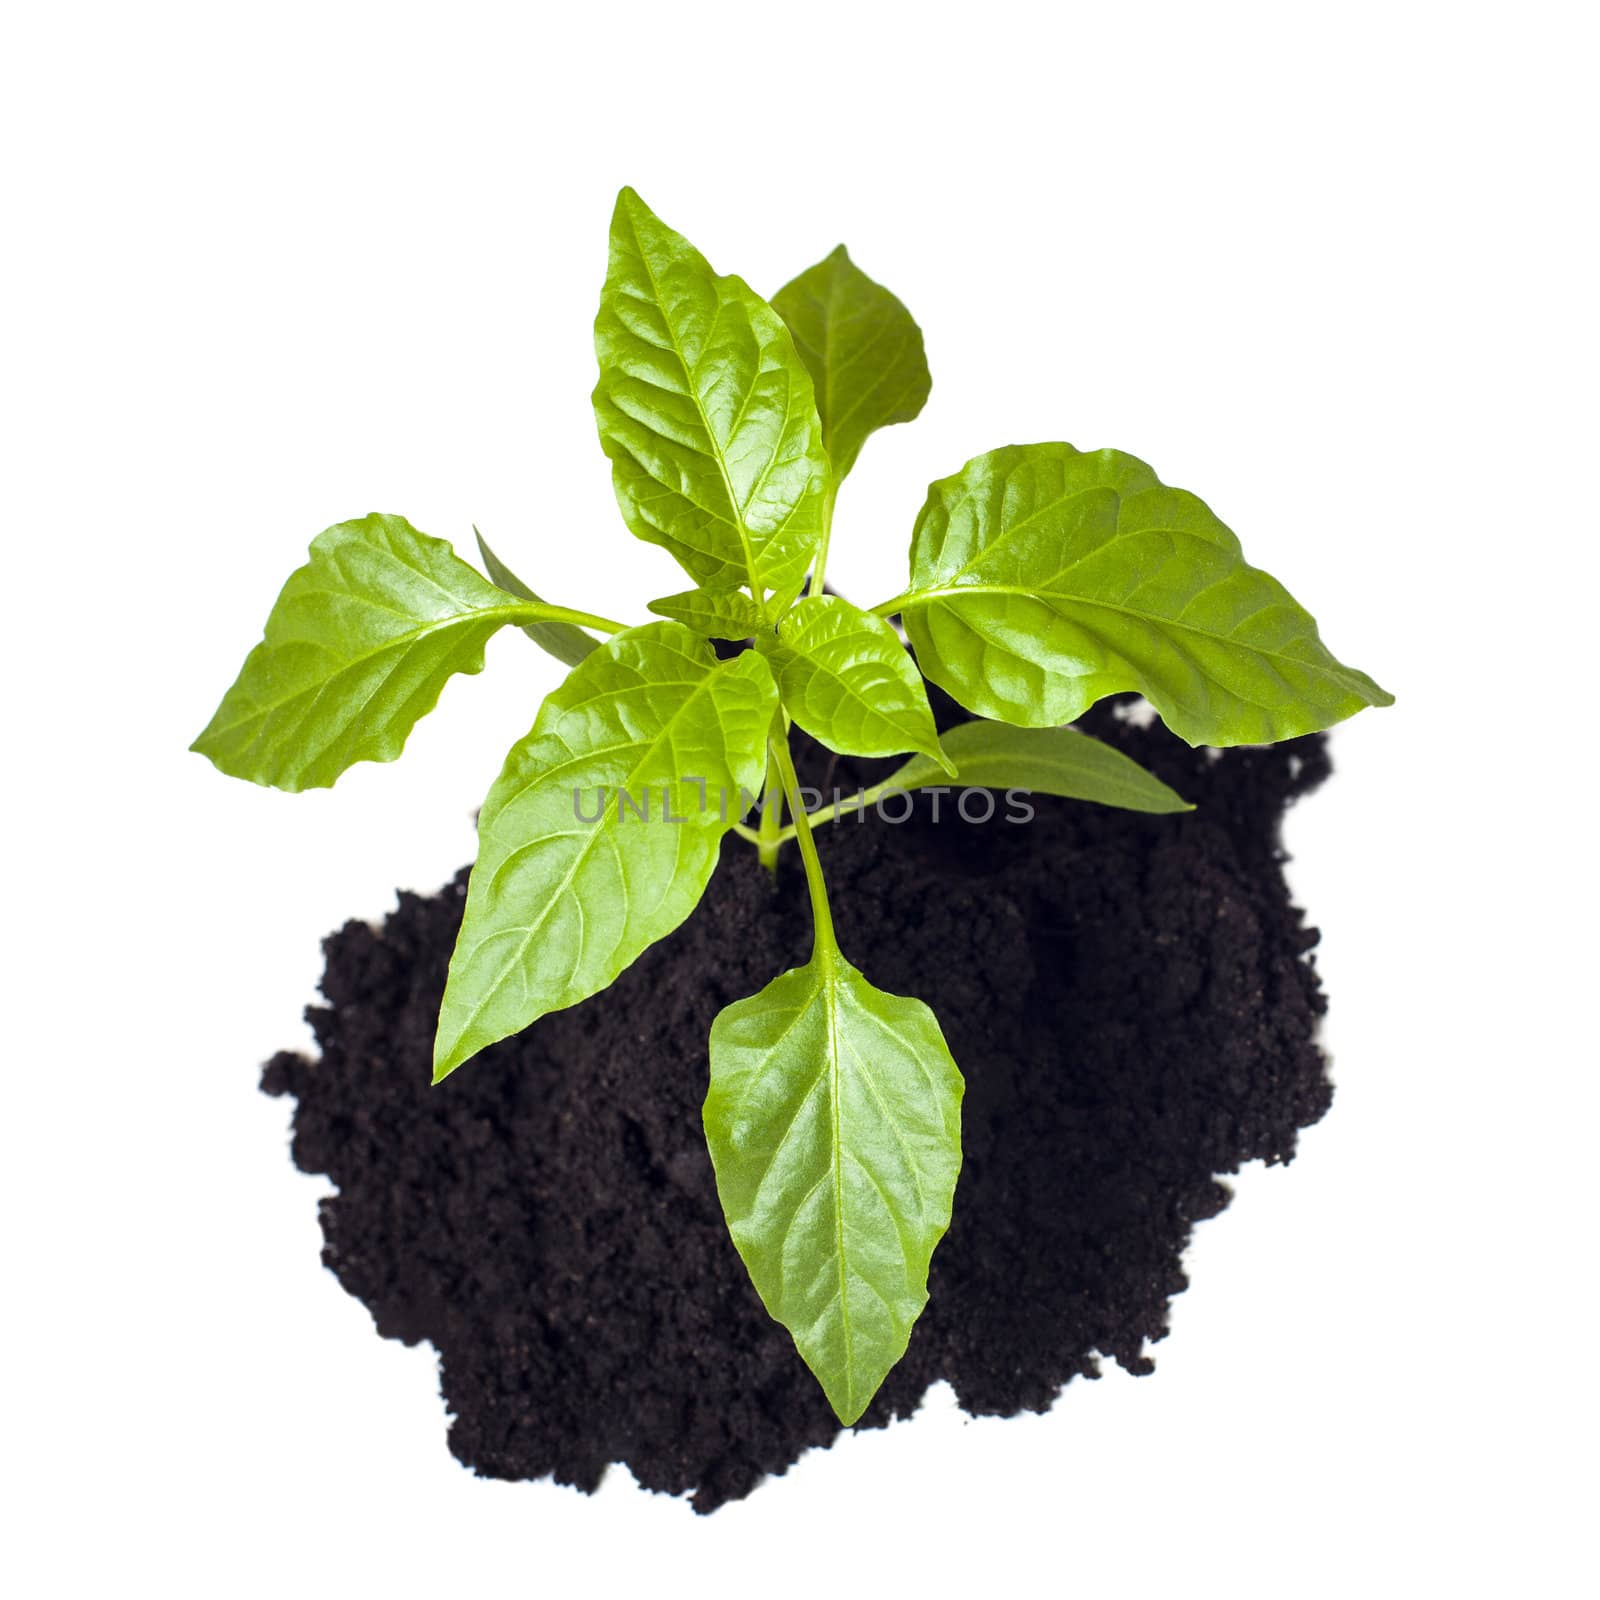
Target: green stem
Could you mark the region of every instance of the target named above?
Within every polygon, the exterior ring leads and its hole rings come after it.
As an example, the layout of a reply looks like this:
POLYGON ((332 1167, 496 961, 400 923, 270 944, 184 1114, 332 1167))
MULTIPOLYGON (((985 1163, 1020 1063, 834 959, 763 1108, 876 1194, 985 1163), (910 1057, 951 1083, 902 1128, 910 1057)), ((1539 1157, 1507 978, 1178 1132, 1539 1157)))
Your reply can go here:
POLYGON ((761 814, 755 836, 760 863, 776 876, 783 809, 781 794, 782 781, 780 771, 771 752, 777 741, 769 741, 769 756, 766 780, 763 791, 761 814))
POLYGON ((819 857, 799 791, 799 784, 786 739, 769 741, 770 758, 777 764, 795 821, 794 825, 807 880, 814 921, 814 959, 837 949, 836 941, 819 857))
POLYGON ((822 522, 822 534, 818 547, 807 592, 808 597, 822 593, 831 537, 831 527, 838 486, 831 474, 823 503, 822 522))
POLYGON ((536 622, 563 622, 612 634, 623 631, 630 625, 585 612, 540 602, 519 602, 513 605, 485 609, 487 614, 503 615, 510 620, 536 622))
POLYGON ((884 618, 890 617, 904 610, 906 606, 922 598, 909 591, 890 600, 870 608, 870 614, 884 618))
MULTIPOLYGON (((892 780, 887 780, 853 796, 842 797, 809 819, 814 828, 831 822, 874 805, 883 795, 903 787, 892 780)), ((797 838, 797 828, 792 824, 778 832, 773 842, 776 849, 797 838)))

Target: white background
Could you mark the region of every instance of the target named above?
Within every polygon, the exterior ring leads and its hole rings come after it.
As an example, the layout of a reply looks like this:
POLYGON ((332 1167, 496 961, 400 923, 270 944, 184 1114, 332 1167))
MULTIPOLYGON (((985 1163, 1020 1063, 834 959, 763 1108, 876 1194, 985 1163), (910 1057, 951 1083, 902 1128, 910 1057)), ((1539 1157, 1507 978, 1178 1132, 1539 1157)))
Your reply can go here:
POLYGON ((3 507, 9 784, 0 1584, 12 1595, 865 1594, 1592 1595, 1595 1407, 1592 649, 1596 534, 1593 12, 1576 5, 878 7, 9 6, 0 42, 4 184, 3 507), (925 325, 936 387, 923 421, 872 440, 840 506, 830 576, 864 601, 895 592, 922 486, 987 447, 1047 437, 1130 449, 1208 500, 1400 704, 1338 730, 1338 780, 1292 817, 1293 883, 1322 929, 1339 1100, 1291 1168, 1245 1173, 1233 1209, 1201 1229, 1155 1377, 1073 1385, 1049 1417, 969 1423, 937 1398, 915 1423, 846 1440, 707 1521, 613 1473, 601 1495, 476 1481, 448 1457, 431 1355, 385 1343, 317 1261, 316 1183, 289 1167, 286 1106, 255 1093, 258 1061, 303 1039, 324 931, 440 881, 471 854, 470 813, 556 671, 513 633, 495 642, 486 675, 452 684, 397 766, 357 768, 333 790, 294 798, 227 781, 185 751, 319 528, 379 508, 460 541, 475 520, 543 594, 624 616, 683 580, 621 528, 592 426, 590 329, 614 190, 628 181, 711 256, 768 292, 843 238, 925 325))

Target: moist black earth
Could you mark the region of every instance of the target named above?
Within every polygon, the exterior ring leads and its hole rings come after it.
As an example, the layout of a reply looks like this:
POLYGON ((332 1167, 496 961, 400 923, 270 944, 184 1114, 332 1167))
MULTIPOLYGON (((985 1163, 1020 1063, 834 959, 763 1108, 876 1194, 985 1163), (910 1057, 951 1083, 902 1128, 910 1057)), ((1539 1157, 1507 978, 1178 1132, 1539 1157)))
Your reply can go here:
MULTIPOLYGON (((1083 721, 1196 801, 1196 813, 1156 818, 1037 796, 1031 824, 963 822, 947 796, 936 823, 926 794, 909 822, 841 821, 819 837, 842 948, 878 987, 929 1002, 966 1077, 962 1168, 950 1230, 933 1257, 929 1302, 902 1360, 858 1426, 911 1414, 931 1383, 947 1379, 967 1412, 1006 1415, 1049 1407, 1070 1378, 1095 1376, 1102 1357, 1144 1375, 1185 1277, 1180 1258, 1194 1226, 1228 1204, 1222 1176, 1250 1161, 1285 1162, 1332 1097, 1315 1030, 1324 1003, 1309 953, 1318 939, 1287 895, 1279 830, 1285 806, 1329 772, 1320 736, 1270 748, 1201 753, 1103 703, 1083 721)), ((483 1476, 597 1486, 609 1463, 623 1461, 646 1488, 691 1495, 703 1513, 743 1495, 840 1430, 787 1334, 767 1317, 724 1230, 699 1120, 714 1015, 809 955, 809 908, 792 846, 775 889, 750 848, 731 836, 699 909, 598 997, 542 1020, 430 1087, 431 1040, 467 875, 428 898, 405 892, 381 927, 352 922, 326 940, 325 1004, 308 1009, 320 1059, 281 1053, 266 1066, 263 1088, 294 1097, 293 1159, 337 1186, 321 1204, 325 1262, 389 1337, 437 1347, 454 1455, 483 1476)), ((848 788, 887 769, 801 750, 802 781, 848 788)))

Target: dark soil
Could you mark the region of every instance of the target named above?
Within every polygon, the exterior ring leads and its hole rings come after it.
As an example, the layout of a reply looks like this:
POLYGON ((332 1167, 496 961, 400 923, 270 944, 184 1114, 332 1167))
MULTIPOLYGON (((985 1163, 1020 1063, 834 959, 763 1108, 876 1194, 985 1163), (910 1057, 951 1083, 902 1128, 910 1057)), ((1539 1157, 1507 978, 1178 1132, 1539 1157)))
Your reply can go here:
MULTIPOLYGON (((910 823, 842 822, 821 840, 842 947, 879 987, 929 1001, 965 1074, 964 1162, 950 1231, 933 1258, 928 1311, 861 1427, 911 1413, 930 1384, 945 1378, 970 1413, 1046 1409, 1069 1378, 1095 1375, 1099 1356, 1149 1373, 1193 1225, 1226 1206, 1222 1175, 1251 1160, 1286 1161, 1332 1097, 1314 1032, 1324 1004, 1308 953, 1318 940, 1287 896, 1278 831, 1284 807, 1329 771, 1321 738, 1209 757, 1101 706, 1086 721, 1199 803, 1196 814, 1158 819, 1041 798, 1031 826, 929 819, 926 796, 910 823)), ((594 1001, 546 1018, 431 1089, 430 1043, 467 874, 430 899, 407 894, 380 929, 353 922, 326 941, 325 1005, 309 1010, 322 1058, 280 1054, 265 1069, 265 1090, 295 1096, 293 1159, 338 1188, 321 1206, 325 1263, 372 1312, 382 1335, 438 1348, 454 1455, 487 1477, 556 1479, 592 1491, 610 1462, 624 1460, 641 1483, 712 1511, 839 1432, 820 1390, 758 1300, 722 1224, 700 1126, 708 1030, 717 1011, 808 955, 808 907, 792 849, 776 899, 751 850, 732 838, 698 912, 594 1001)), ((824 753, 811 751, 805 781, 822 780, 824 753)))

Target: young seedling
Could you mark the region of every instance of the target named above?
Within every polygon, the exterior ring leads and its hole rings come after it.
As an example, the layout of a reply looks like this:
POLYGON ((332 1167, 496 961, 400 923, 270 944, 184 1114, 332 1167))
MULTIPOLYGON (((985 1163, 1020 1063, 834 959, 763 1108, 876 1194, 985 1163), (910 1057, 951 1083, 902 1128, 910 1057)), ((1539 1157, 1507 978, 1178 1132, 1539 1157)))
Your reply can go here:
POLYGON ((909 758, 883 789, 949 785, 1026 789, 1154 813, 1189 809, 1173 791, 1115 750, 1065 726, 1103 696, 1135 690, 1190 744, 1266 743, 1322 729, 1391 696, 1324 648, 1312 619, 1275 580, 1245 563, 1236 537, 1203 503, 1128 454, 1049 443, 995 449, 932 485, 913 529, 906 591, 866 610, 823 590, 835 496, 872 431, 917 417, 931 389, 920 330, 900 302, 838 250, 765 301, 736 276, 720 276, 628 188, 615 207, 595 338, 600 370, 593 405, 624 523, 636 537, 669 550, 695 586, 650 605, 660 619, 636 626, 542 600, 478 540, 487 577, 399 516, 373 515, 326 529, 284 587, 255 648, 194 748, 228 774, 289 790, 330 785, 355 761, 392 761, 451 675, 481 671, 487 640, 510 623, 571 669, 508 755, 480 810, 478 855, 438 1020, 434 1080, 550 1012, 590 998, 695 909, 730 832, 753 844, 769 867, 792 839, 803 862, 815 928, 810 960, 721 1012, 711 1031, 704 1130, 731 1235, 769 1312, 787 1328, 843 1424, 855 1422, 901 1355, 924 1303, 931 1255, 948 1224, 960 1164, 962 1079, 928 1005, 877 990, 838 945, 817 844, 789 750, 790 723, 844 756, 909 758), (979 718, 938 736, 923 674, 979 718), (720 660, 713 639, 754 645, 720 660))

